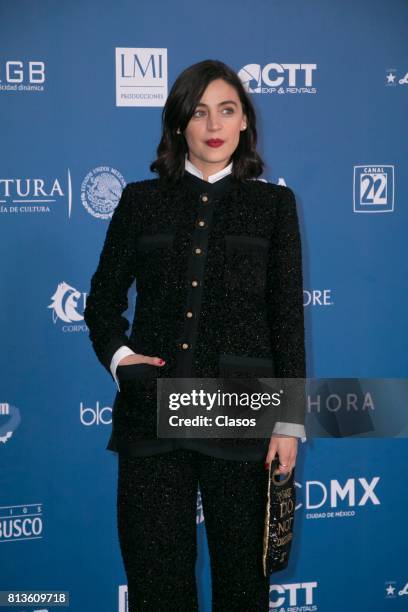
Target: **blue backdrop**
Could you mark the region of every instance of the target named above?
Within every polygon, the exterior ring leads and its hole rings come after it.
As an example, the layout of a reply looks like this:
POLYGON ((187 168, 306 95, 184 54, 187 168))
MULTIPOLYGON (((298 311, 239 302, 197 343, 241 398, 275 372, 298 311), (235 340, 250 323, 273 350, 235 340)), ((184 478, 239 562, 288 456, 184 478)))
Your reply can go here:
MULTIPOLYGON (((234 68, 248 87, 258 114, 261 154, 267 164, 264 179, 289 185, 296 193, 303 243, 308 369, 309 377, 407 377, 407 188, 408 5, 402 0, 322 1, 230 0, 195 3, 185 1, 75 0, 67 3, 0 1, 0 96, 1 130, 0 164, 1 334, 0 445, 1 462, 0 517, 1 589, 69 589, 72 611, 126 612, 126 582, 116 534, 116 455, 106 450, 116 386, 95 358, 83 319, 84 305, 112 212, 126 182, 153 177, 148 169, 160 137, 162 107, 174 79, 186 67, 205 58, 220 59, 234 68)), ((408 496, 405 470, 408 454, 406 439, 310 439, 299 447, 296 475, 299 500, 295 522, 295 537, 289 568, 271 577, 270 608, 289 611, 406 610, 408 605, 407 536, 405 521, 408 496)), ((199 546, 197 577, 202 611, 211 610, 209 563, 202 510, 198 499, 197 515, 199 546)), ((133 288, 129 307, 133 310, 135 297, 133 288)))

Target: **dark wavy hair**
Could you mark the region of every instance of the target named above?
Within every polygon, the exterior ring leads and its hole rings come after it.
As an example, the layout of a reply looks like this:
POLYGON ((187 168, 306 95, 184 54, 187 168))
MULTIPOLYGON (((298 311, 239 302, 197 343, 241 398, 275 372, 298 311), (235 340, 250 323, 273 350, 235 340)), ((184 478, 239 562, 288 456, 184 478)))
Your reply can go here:
POLYGON ((241 132, 238 145, 230 159, 233 163, 232 173, 235 178, 241 181, 250 178, 256 178, 263 172, 264 164, 256 149, 257 140, 256 117, 253 105, 240 79, 232 69, 222 62, 217 60, 204 60, 187 68, 178 76, 171 89, 162 112, 162 136, 157 149, 157 159, 151 163, 150 170, 159 174, 160 177, 172 182, 180 180, 184 174, 185 158, 188 148, 184 135, 175 133, 179 127, 182 133, 187 126, 203 94, 209 83, 216 79, 222 79, 234 87, 237 92, 247 119, 247 128, 241 132))

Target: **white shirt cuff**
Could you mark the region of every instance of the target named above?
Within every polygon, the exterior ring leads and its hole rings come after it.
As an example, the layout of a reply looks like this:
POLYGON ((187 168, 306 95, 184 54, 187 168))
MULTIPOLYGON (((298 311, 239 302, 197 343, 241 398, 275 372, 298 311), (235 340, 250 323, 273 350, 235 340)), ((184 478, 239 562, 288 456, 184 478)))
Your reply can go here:
POLYGON ((131 349, 127 345, 123 345, 115 352, 111 360, 110 369, 117 386, 119 392, 120 391, 119 382, 116 373, 117 367, 120 361, 125 357, 130 355, 137 354, 131 349))
POLYGON ((300 424, 283 422, 276 422, 273 431, 273 433, 286 435, 301 438, 301 441, 304 442, 306 441, 306 434, 304 426, 300 424))

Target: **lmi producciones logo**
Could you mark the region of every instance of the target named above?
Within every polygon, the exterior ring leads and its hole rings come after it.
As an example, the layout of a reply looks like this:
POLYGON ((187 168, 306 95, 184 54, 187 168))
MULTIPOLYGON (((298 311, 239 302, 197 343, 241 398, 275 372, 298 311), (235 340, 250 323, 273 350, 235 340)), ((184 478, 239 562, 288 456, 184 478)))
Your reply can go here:
POLYGON ((116 48, 116 106, 126 106, 159 107, 164 106, 168 92, 167 49, 163 48, 116 48))

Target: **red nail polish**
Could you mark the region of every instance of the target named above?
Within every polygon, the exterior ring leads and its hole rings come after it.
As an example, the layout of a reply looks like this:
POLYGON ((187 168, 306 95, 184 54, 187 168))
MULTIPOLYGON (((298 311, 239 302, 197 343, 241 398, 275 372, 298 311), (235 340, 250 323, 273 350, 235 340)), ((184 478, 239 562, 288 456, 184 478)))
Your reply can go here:
POLYGON ((264 465, 265 470, 268 470, 269 469, 269 465, 266 461, 264 464, 264 465))
POLYGON ((160 359, 159 362, 160 364, 164 364, 166 362, 162 359, 160 359))

